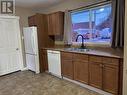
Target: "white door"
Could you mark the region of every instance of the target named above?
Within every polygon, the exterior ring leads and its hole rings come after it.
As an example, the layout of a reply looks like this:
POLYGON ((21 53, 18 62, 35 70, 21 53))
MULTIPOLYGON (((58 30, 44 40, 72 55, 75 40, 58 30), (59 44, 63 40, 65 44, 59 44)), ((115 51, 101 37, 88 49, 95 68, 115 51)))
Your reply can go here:
POLYGON ((13 18, 1 18, 0 16, 0 75, 2 75, 14 72, 20 70, 21 70, 22 62, 23 62, 22 59, 21 42, 20 39, 19 22, 19 19, 13 18))

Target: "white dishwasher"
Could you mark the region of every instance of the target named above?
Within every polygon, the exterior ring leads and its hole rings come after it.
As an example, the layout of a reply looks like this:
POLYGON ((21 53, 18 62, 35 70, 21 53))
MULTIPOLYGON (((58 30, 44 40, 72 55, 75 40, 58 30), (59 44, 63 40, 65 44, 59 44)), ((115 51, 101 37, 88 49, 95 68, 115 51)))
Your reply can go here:
POLYGON ((49 73, 51 73, 51 74, 61 78, 61 64, 60 51, 47 50, 48 56, 48 63, 49 73))

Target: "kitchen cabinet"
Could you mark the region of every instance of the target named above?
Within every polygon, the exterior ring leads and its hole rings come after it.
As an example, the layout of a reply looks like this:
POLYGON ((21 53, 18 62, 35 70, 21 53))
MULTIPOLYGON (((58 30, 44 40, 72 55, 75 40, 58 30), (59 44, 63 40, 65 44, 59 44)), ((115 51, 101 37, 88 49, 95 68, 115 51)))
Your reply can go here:
POLYGON ((39 56, 40 54, 39 58, 40 56, 39 60, 40 58, 40 71, 43 72, 48 71, 48 63, 47 54, 47 50, 43 49, 41 49, 39 53, 40 53, 39 56))
POLYGON ((94 87, 101 89, 107 92, 111 93, 115 95, 122 95, 122 72, 123 64, 122 60, 118 58, 106 57, 101 56, 91 55, 69 52, 62 52, 61 56, 62 64, 62 76, 82 83, 87 84, 94 87))
POLYGON ((118 82, 119 78, 119 59, 107 58, 103 58, 103 65, 104 63, 103 68, 103 90, 107 91, 108 92, 112 93, 116 95, 118 94, 118 87, 119 83, 118 85, 119 81, 118 82))
POLYGON ((55 46, 54 45, 54 39, 49 37, 48 35, 48 31, 47 27, 48 29, 47 24, 47 15, 43 14, 37 14, 39 13, 36 14, 32 16, 28 17, 28 21, 30 28, 32 26, 36 26, 37 27, 38 41, 38 45, 39 49, 45 47, 55 46))
POLYGON ((70 79, 74 79, 74 68, 72 60, 72 53, 70 53, 62 52, 61 55, 61 62, 62 66, 61 64, 62 68, 62 76, 65 77, 69 78, 70 79))
POLYGON ((34 16, 28 17, 28 22, 29 26, 36 26, 36 19, 35 14, 34 16))
POLYGON ((74 70, 74 80, 87 84, 88 84, 88 55, 78 54, 73 54, 73 58, 74 70))
POLYGON ((56 13, 48 14, 48 34, 49 36, 53 36, 57 35, 58 36, 63 34, 64 30, 64 12, 54 12, 56 13))
POLYGON ((47 24, 47 15, 43 14, 35 14, 35 15, 28 17, 28 23, 30 27, 32 26, 36 26, 37 28, 38 42, 39 54, 40 58, 39 56, 40 66, 40 70, 41 72, 45 71, 45 67, 44 69, 45 65, 44 67, 45 64, 46 63, 41 60, 43 59, 44 60, 45 59, 45 55, 43 55, 41 51, 43 51, 41 49, 45 47, 55 46, 54 45, 54 38, 50 38, 48 35, 47 24))
POLYGON ((92 87, 96 87, 102 89, 102 57, 90 56, 89 59, 89 85, 94 86, 92 87))

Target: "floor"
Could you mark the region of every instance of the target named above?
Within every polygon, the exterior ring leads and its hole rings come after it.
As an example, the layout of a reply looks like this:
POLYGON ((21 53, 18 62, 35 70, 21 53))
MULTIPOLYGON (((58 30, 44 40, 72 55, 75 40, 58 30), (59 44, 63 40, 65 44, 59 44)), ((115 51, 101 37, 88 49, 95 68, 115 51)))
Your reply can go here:
POLYGON ((19 72, 4 76, 0 77, 0 95, 101 95, 97 93, 96 93, 84 88, 77 85, 73 83, 69 82, 65 80, 62 80, 60 79, 45 73, 36 75, 33 72, 29 71, 25 71, 23 72, 19 72))

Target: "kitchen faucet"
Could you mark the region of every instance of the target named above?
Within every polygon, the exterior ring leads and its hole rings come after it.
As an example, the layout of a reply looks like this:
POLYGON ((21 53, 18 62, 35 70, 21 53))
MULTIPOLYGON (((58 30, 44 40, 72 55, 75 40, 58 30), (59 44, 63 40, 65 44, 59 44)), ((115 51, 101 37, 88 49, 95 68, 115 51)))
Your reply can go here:
POLYGON ((81 34, 77 36, 76 41, 77 42, 79 37, 82 37, 82 42, 81 49, 86 49, 86 46, 84 44, 84 39, 83 34, 82 36, 81 34))

